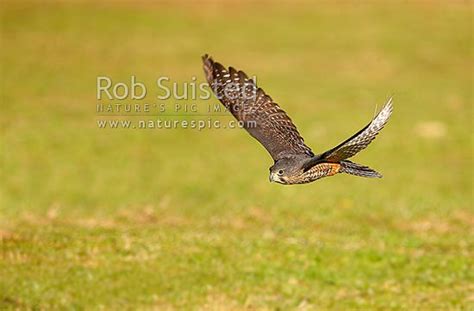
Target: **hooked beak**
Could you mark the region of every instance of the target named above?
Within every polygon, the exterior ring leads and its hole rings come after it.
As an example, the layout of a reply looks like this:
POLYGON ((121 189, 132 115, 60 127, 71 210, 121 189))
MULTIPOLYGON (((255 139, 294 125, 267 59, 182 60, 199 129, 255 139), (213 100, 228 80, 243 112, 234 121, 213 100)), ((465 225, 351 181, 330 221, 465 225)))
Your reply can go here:
POLYGON ((282 184, 286 184, 286 181, 279 176, 278 174, 274 173, 270 173, 269 177, 269 181, 272 182, 274 182, 282 184))
POLYGON ((274 173, 270 173, 269 178, 269 182, 273 182, 274 180, 274 173))

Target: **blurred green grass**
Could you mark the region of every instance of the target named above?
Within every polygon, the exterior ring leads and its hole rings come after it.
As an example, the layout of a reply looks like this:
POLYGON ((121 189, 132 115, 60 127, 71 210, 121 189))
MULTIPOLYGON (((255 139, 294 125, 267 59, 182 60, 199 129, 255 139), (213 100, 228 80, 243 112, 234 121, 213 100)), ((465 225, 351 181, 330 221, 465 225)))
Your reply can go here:
POLYGON ((472 11, 468 4, 449 4, 440 2, 340 4, 299 2, 278 5, 210 2, 200 5, 182 2, 176 4, 61 2, 6 2, 2 2, 2 111, 0 118, 2 132, 0 306, 15 309, 85 308, 232 309, 469 309, 473 303, 474 214, 472 193, 472 11), (370 180, 341 175, 308 185, 285 187, 267 183, 268 167, 273 163, 265 151, 242 130, 98 130, 95 112, 95 78, 103 73, 117 80, 128 80, 131 73, 150 86, 158 76, 166 75, 183 82, 195 75, 203 81, 200 56, 207 52, 221 62, 257 75, 259 84, 288 112, 315 153, 330 148, 363 126, 390 95, 394 95, 395 111, 392 120, 374 144, 357 157, 357 162, 368 164, 385 174, 383 180, 370 180))

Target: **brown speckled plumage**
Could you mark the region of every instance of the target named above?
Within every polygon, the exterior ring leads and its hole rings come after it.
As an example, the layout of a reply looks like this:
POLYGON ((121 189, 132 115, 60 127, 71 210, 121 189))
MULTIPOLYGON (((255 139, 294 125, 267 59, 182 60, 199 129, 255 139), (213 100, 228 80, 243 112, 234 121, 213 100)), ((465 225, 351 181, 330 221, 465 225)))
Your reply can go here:
POLYGON ((242 122, 245 129, 265 147, 274 160, 274 165, 270 169, 270 180, 283 184, 299 184, 312 182, 323 177, 332 176, 338 173, 345 173, 365 177, 381 177, 381 175, 368 167, 357 164, 347 160, 368 146, 388 121, 393 109, 391 99, 367 126, 339 145, 319 155, 315 155, 305 143, 291 119, 277 104, 242 71, 238 71, 232 67, 226 68, 205 54, 203 58, 204 71, 208 82, 216 96, 238 121, 242 122))

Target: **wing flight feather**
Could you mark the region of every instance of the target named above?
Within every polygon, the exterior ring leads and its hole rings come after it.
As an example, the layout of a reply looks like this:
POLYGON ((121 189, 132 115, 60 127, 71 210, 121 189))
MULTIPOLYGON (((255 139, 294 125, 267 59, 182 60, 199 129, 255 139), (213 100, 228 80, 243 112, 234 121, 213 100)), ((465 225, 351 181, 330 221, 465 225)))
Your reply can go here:
POLYGON ((232 67, 226 68, 206 55, 203 58, 203 65, 206 78, 215 95, 237 120, 242 122, 244 128, 265 147, 275 161, 283 157, 299 154, 305 154, 311 157, 314 155, 310 148, 305 144, 295 125, 285 112, 278 104, 274 102, 270 96, 265 93, 262 89, 257 87, 254 81, 247 76, 243 71, 239 71, 232 67))

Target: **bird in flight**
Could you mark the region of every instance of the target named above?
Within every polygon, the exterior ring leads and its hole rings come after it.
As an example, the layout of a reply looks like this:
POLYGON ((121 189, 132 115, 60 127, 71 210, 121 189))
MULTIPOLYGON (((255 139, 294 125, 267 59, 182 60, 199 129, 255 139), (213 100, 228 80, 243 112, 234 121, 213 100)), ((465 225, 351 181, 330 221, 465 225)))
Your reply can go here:
POLYGON ((364 177, 383 177, 379 173, 369 167, 352 162, 348 159, 367 147, 386 124, 392 112, 393 107, 391 98, 371 122, 355 134, 337 146, 325 152, 315 155, 311 149, 306 145, 293 122, 277 103, 260 88, 243 71, 239 71, 230 66, 228 69, 205 54, 202 58, 206 78, 215 95, 247 131, 264 146, 274 160, 274 164, 270 168, 269 181, 287 185, 309 183, 321 178, 341 173, 349 174, 364 177))

